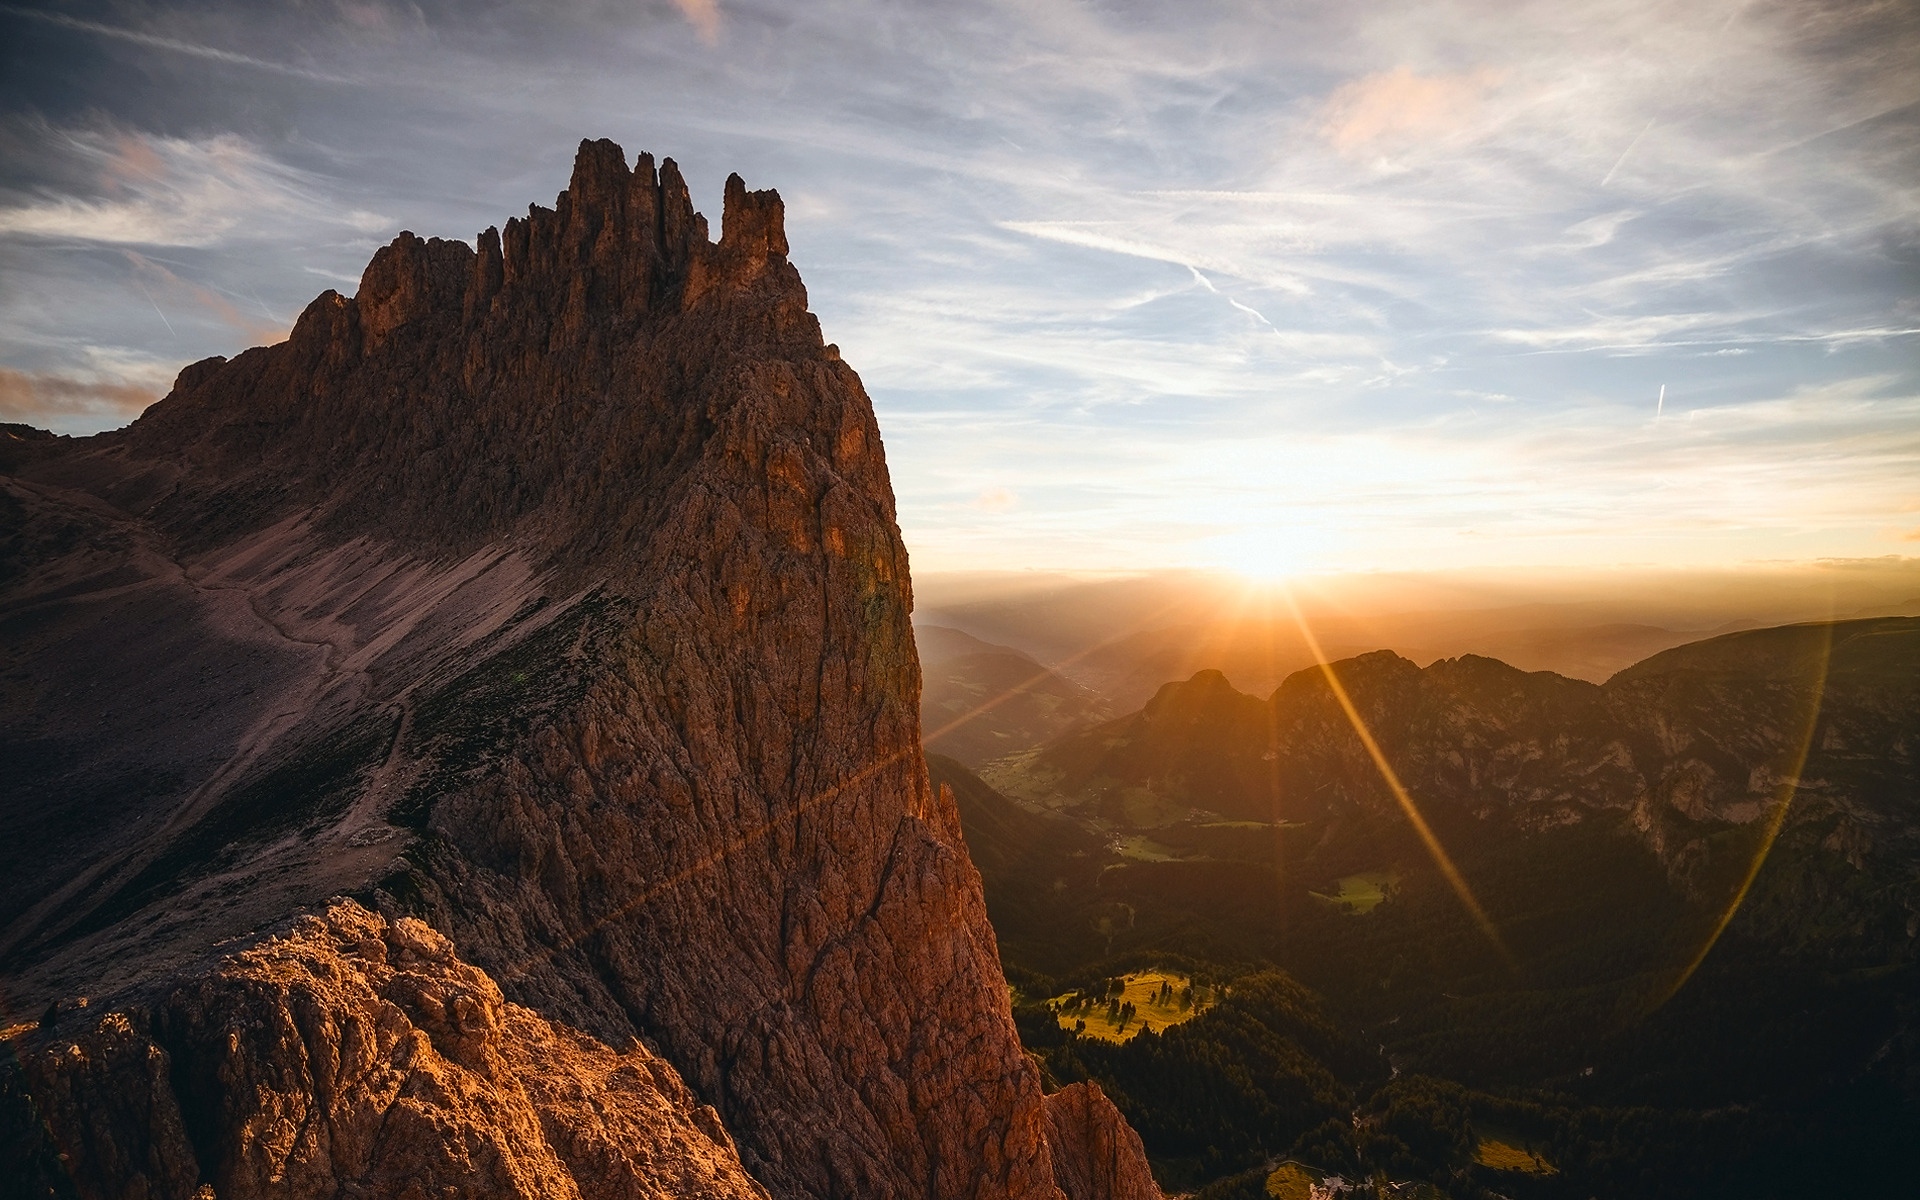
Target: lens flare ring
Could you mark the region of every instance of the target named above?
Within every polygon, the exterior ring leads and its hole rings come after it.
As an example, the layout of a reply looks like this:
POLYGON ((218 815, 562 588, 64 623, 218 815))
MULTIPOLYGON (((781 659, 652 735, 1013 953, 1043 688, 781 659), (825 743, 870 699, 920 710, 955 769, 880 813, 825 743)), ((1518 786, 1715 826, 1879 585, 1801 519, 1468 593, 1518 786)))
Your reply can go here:
POLYGON ((1834 625, 1825 621, 1816 654, 1817 666, 1811 675, 1813 685, 1803 727, 1795 744, 1791 769, 1784 774, 1753 857, 1725 909, 1721 913, 1703 943, 1664 991, 1647 1007, 1644 1016, 1651 1016, 1678 994, 1701 967, 1744 904, 1783 829, 1799 787, 1823 709, 1833 646, 1834 625))

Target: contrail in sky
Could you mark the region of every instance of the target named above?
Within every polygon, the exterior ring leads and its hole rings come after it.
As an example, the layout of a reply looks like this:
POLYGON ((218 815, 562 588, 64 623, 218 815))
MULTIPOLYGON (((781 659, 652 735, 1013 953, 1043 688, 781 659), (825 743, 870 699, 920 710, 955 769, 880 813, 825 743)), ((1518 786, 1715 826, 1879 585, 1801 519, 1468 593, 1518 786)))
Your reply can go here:
POLYGON ((178 337, 169 320, 159 306, 143 283, 136 278, 135 282, 149 301, 157 314, 169 330, 170 335, 178 337))
POLYGON ((1278 335, 1279 329, 1259 311, 1222 292, 1201 272, 1190 264, 1184 264, 1198 282, 1210 292, 1226 300, 1233 307, 1254 317, 1278 335))
POLYGON ((1650 118, 1643 130, 1631 141, 1626 149, 1601 181, 1600 185, 1603 189, 1634 149, 1650 129, 1655 122, 1655 118, 1650 118))
POLYGON ((348 78, 190 42, 81 19, 58 13, 40 11, 0 3, 0 12, 12 16, 37 20, 69 29, 128 41, 142 45, 221 62, 290 75, 320 82, 351 84, 355 81, 348 78))
POLYGON ((1664 396, 1666 388, 1663 383, 1660 388, 1656 411, 1656 423, 1658 423, 1663 412, 1664 404, 1664 396))

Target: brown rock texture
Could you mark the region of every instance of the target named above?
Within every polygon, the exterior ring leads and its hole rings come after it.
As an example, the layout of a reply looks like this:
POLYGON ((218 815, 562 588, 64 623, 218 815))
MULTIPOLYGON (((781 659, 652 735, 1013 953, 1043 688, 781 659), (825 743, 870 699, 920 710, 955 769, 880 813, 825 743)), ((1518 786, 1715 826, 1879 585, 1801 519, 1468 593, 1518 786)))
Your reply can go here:
MULTIPOLYGON (((520 1011, 579 1041, 582 1063, 644 1038, 725 1124, 747 1171, 774 1196, 1057 1196, 1038 1072, 1020 1051, 979 889, 950 801, 930 790, 920 751, 910 586, 877 426, 858 377, 823 340, 788 252, 779 198, 730 178, 716 244, 674 166, 591 142, 560 199, 467 244, 402 235, 373 258, 357 298, 321 295, 282 344, 188 367, 171 394, 127 430, 88 439, 14 439, 0 445, 9 536, 0 543, 0 630, 8 647, 0 732, 26 765, 0 804, 54 852, 0 851, 0 951, 20 1020, 59 996, 104 995, 132 1028, 191 1029, 152 991, 238 986, 217 945, 245 946, 344 891, 385 915, 389 941, 425 922, 456 946, 477 1032, 471 1059, 458 1007, 437 1027, 362 964, 363 990, 287 980, 288 994, 397 1005, 447 1064, 437 1119, 408 1119, 421 1163, 485 1162, 501 1181, 573 1178, 583 1194, 639 1194, 581 1177, 624 1179, 611 1134, 564 1133, 542 1114, 543 1143, 513 1113, 555 1111, 486 1031, 520 1011), (517 1079, 530 1108, 486 1107, 459 1088, 486 1069, 517 1079), (470 1118, 481 1141, 434 1142, 470 1118)), ((171 1080, 271 1079, 273 1120, 334 1134, 266 1134, 227 1114, 187 1138, 196 1177, 228 1195, 331 1193, 363 1170, 362 1107, 337 1108, 289 1064, 291 1041, 248 1040, 230 1054, 160 1037, 171 1080)), ((95 1086, 72 1082, 73 1128, 142 1126, 147 1135, 108 1139, 155 1182, 187 1171, 157 1097, 146 1125, 95 1086)), ((319 935, 304 923, 260 965, 319 935)), ((346 1020, 317 998, 314 1029, 346 1020)), ((582 1076, 582 1105, 613 1093, 582 1076)))
POLYGON ((174 991, 143 1029, 117 1011, 72 1037, 53 1036, 21 1056, 52 1138, 83 1195, 189 1196, 199 1190, 197 1157, 216 1196, 436 1196, 449 1193, 513 1197, 766 1197, 746 1174, 715 1113, 697 1102, 670 1066, 636 1042, 621 1052, 506 1001, 490 977, 455 956, 446 938, 415 918, 390 921, 344 900, 174 991))
POLYGON ((1107 1197, 1150 1198, 1160 1194, 1147 1166, 1140 1138, 1096 1083, 1074 1083, 1047 1097, 1049 1140, 1053 1153, 1055 1176, 1067 1200, 1099 1200, 1107 1197))

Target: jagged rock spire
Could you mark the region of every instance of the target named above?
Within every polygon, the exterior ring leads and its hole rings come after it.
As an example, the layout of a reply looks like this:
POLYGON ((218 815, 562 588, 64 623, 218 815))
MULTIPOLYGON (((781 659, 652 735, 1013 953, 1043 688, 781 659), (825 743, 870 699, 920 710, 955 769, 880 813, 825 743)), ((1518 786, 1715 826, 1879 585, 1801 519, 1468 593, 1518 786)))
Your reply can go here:
MULTIPOLYGON (((44 957, 78 944, 119 971, 141 954, 174 965, 347 891, 373 899, 391 930, 424 918, 465 962, 597 1063, 644 1038, 707 1107, 687 1118, 777 1195, 1053 1200, 1138 1200, 1153 1195, 1143 1160, 1112 1105, 1075 1092, 1070 1121, 1050 1126, 1037 1070, 1020 1050, 983 901, 950 796, 931 790, 921 753, 908 564, 873 408, 855 372, 824 344, 788 250, 779 196, 729 179, 716 246, 677 166, 584 142, 565 193, 467 244, 402 234, 372 258, 357 297, 323 294, 284 343, 189 368, 171 395, 126 431, 49 450, 49 489, 79 481, 124 510, 125 536, 80 539, 88 546, 159 547, 180 558, 151 588, 188 615, 235 604, 144 646, 292 631, 260 686, 202 681, 194 714, 211 705, 247 736, 137 777, 180 780, 177 790, 112 795, 117 821, 84 826, 98 878, 52 880, 73 902, 47 905, 25 937, 44 957)), ((294 1172, 326 1195, 364 1182, 319 1120, 253 1117, 320 1103, 326 1037, 184 1038, 174 1063, 144 1035, 158 1009, 125 1018, 116 1062, 160 1065, 139 1078, 142 1117, 107 1139, 128 1164, 165 1135, 183 1171, 236 1200, 294 1172), (210 1124, 191 1145, 161 1117, 186 1107, 210 1124), (285 1093, 232 1084, 283 1080, 285 1093)), ((64 1051, 31 1052, 39 1091, 71 1098, 61 1127, 80 1140, 122 1112, 115 1087, 64 1051)), ((430 1037, 477 1054, 492 992, 473 979, 417 1005, 430 1037)), ((464 1105, 477 1145, 539 1146, 546 1128, 500 1129, 513 1106, 464 1105)), ((286 959, 288 990, 320 1031, 357 1019, 308 983, 286 959)), ((62 772, 46 794, 70 795, 98 746, 46 756, 62 772)), ((394 1058, 379 1087, 436 1086, 424 1056, 394 1058)), ((374 1123, 382 1137, 444 1138, 446 1126, 374 1123)), ((386 986, 371 932, 354 971, 386 986)), ((151 1176, 114 1194, 191 1197, 151 1176)), ((614 1113, 594 1087, 585 1080, 579 1114, 614 1113)), ((166 609, 143 592, 131 620, 166 609)), ((117 662, 114 688, 146 671, 117 662)), ((355 1129, 372 1103, 331 1123, 355 1129)), ((618 1187, 575 1177, 584 1194, 618 1187)))

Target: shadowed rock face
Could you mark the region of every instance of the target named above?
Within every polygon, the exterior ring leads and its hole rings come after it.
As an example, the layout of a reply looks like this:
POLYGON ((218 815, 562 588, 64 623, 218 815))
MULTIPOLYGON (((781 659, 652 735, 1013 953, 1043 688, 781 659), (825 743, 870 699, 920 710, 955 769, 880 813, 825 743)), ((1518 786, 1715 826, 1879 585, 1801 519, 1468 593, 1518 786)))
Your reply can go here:
MULTIPOLYGON (((57 854, 10 849, 2 946, 18 1019, 63 996, 103 995, 125 1046, 51 1054, 59 1038, 107 1039, 106 1023, 21 1034, 33 1105, 64 1105, 52 1131, 111 1129, 87 1194, 331 1194, 400 1163, 469 1161, 433 1141, 457 1137, 529 1194, 651 1194, 605 1157, 616 1133, 557 1132, 539 1080, 485 1056, 504 1014, 596 1063, 615 1064, 637 1035, 661 1055, 658 1105, 711 1137, 697 1157, 726 1179, 729 1131, 744 1169, 776 1196, 1056 1196, 1059 1180, 1109 1179, 1090 1195, 1157 1195, 1111 1104, 1090 1117, 1108 1133, 1049 1149, 1048 1105, 1013 1033, 995 946, 949 796, 930 790, 921 758, 907 565, 870 401, 811 316, 787 251, 778 196, 728 180, 722 240, 711 243, 676 168, 584 143, 567 193, 469 246, 404 234, 373 258, 357 298, 319 297, 283 344, 187 368, 170 396, 127 430, 84 440, 12 439, 0 446, 10 535, 0 549, 0 619, 9 647, 4 737, 34 753, 0 815, 38 821, 57 854), (344 1028, 345 1011, 397 1004, 450 1067, 413 1073, 450 1095, 413 1123, 415 1150, 367 1150, 360 1123, 395 1106, 378 1087, 345 1102, 286 1064, 292 1040, 220 1041, 221 980, 257 979, 269 960, 313 1028, 344 1028), (328 927, 439 930, 478 1015, 393 998, 387 977, 282 943, 220 959, 342 891, 385 915, 334 905, 328 927), (258 1104, 302 1110, 355 1148, 338 1154, 255 1131, 258 1104), (170 1059, 131 1119, 90 1061, 152 1061, 170 1059), (506 1072, 528 1099, 491 1106, 483 1083, 506 1072), (1081 1161, 1094 1143, 1135 1156, 1134 1171, 1081 1161), (189 1135, 170 1134, 168 1090, 189 1135)), ((624 1102, 611 1065, 566 1085, 575 1113, 624 1102)), ((392 1065, 405 1032, 368 1052, 392 1065)), ((334 936, 303 923, 294 943, 334 936)))
POLYGON ((1067 1200, 1095 1200, 1110 1196, 1152 1195, 1157 1190, 1148 1170, 1140 1139, 1095 1082, 1073 1083, 1048 1098, 1049 1135, 1056 1152, 1056 1171, 1067 1200))

